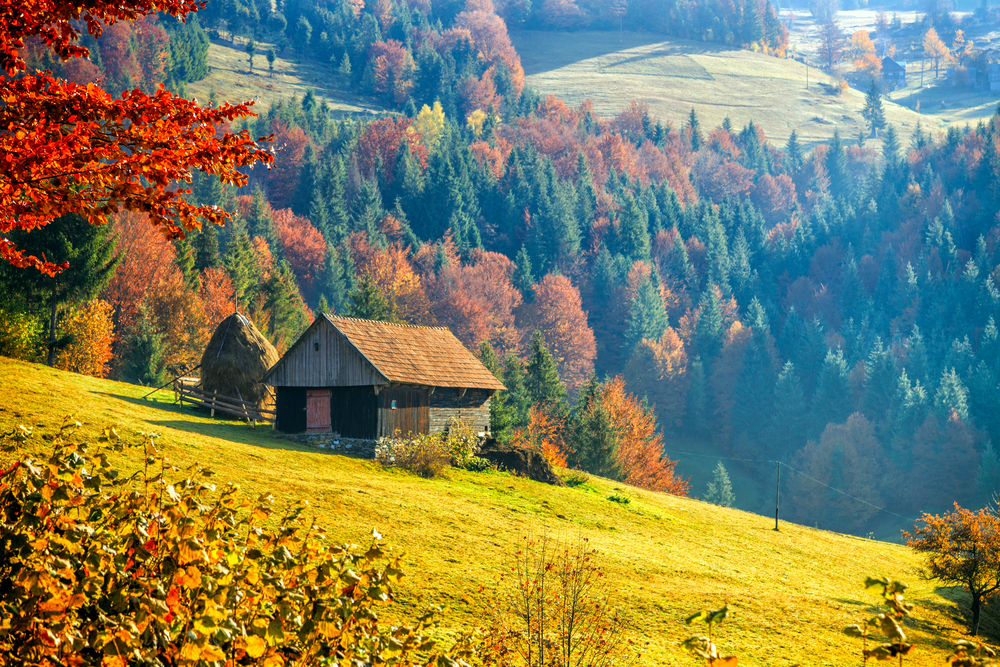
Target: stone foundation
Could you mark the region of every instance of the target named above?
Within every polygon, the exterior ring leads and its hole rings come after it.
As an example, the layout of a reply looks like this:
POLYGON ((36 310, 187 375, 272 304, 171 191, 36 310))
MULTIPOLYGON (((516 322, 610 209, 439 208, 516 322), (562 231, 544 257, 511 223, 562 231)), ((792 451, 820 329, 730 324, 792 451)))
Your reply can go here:
POLYGON ((336 453, 354 455, 362 458, 373 459, 375 454, 376 441, 372 440, 343 438, 333 434, 326 433, 322 434, 285 434, 281 437, 297 443, 315 447, 336 453))

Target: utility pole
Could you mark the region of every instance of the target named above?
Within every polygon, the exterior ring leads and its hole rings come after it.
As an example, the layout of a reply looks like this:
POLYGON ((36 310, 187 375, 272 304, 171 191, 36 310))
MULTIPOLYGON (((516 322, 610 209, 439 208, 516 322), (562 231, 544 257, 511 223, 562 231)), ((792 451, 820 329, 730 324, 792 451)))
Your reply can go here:
POLYGON ((777 465, 776 497, 775 512, 775 526, 774 530, 777 531, 779 530, 778 520, 779 522, 779 508, 780 486, 780 468, 781 464, 778 460, 777 465))
POLYGON ((804 62, 806 71, 806 88, 808 91, 809 85, 809 68, 808 63, 804 58, 804 62))

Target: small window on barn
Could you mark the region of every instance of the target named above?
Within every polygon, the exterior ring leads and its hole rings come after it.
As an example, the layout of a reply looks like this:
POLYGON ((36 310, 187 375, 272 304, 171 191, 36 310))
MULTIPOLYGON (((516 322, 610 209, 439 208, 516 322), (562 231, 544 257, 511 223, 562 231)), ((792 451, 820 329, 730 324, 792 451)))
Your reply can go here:
POLYGON ((396 400, 392 400, 391 403, 391 409, 395 410, 397 407, 396 402, 397 404, 396 400))
POLYGON ((320 349, 320 344, 318 341, 314 341, 314 346, 313 344, 314 350, 318 352, 320 349))

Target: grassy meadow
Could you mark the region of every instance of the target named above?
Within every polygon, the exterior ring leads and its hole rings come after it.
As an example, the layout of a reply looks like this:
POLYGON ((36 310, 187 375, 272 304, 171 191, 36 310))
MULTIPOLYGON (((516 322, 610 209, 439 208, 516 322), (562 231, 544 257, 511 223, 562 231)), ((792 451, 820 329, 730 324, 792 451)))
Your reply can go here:
MULTIPOLYGON (((618 600, 628 608, 636 625, 635 638, 647 642, 642 665, 698 665, 677 647, 689 629, 681 621, 689 612, 728 603, 736 615, 717 632, 720 647, 747 665, 845 665, 859 659, 859 641, 841 635, 841 628, 871 613, 875 597, 860 584, 865 575, 883 573, 912 584, 908 596, 917 608, 905 627, 919 649, 906 665, 938 665, 944 660, 944 639, 963 636, 958 615, 963 593, 920 579, 921 559, 902 546, 836 534, 784 523, 776 533, 773 518, 722 508, 694 500, 643 491, 595 477, 575 488, 555 488, 498 472, 480 473, 450 470, 441 478, 424 479, 399 470, 384 470, 371 461, 310 449, 279 438, 270 429, 213 419, 192 409, 174 406, 172 392, 158 392, 149 400, 141 400, 146 388, 77 375, 0 357, 0 428, 6 431, 19 424, 34 427, 36 434, 52 433, 69 414, 84 423, 85 434, 113 425, 129 437, 155 433, 162 449, 178 466, 197 461, 215 469, 217 483, 238 482, 250 495, 270 490, 282 506, 306 498, 335 539, 363 543, 375 526, 405 555, 409 576, 402 585, 401 611, 410 615, 432 603, 450 608, 442 633, 476 625, 487 601, 478 591, 494 582, 509 555, 530 535, 549 535, 563 539, 585 538, 599 551, 618 600), (612 493, 630 497, 628 505, 607 500, 612 493)), ((124 468, 137 466, 139 461, 119 460, 124 468)))
POLYGON ((368 111, 380 111, 378 105, 348 90, 342 83, 331 65, 297 57, 291 48, 287 48, 275 60, 273 72, 269 71, 266 53, 273 45, 257 41, 252 73, 245 50, 245 40, 239 38, 234 42, 222 39, 213 40, 210 45, 208 57, 210 72, 206 78, 186 85, 187 96, 207 101, 213 93, 218 101, 235 103, 254 99, 264 112, 273 103, 295 96, 301 99, 309 89, 314 91, 318 101, 326 101, 335 116, 368 111))
MULTIPOLYGON (((736 129, 752 121, 761 126, 771 140, 782 146, 794 129, 804 147, 828 141, 836 128, 847 143, 853 141, 865 124, 861 114, 865 91, 852 89, 841 95, 834 94, 835 79, 818 69, 810 67, 806 89, 806 66, 791 59, 780 59, 713 43, 681 40, 648 33, 622 32, 598 32, 548 33, 525 31, 512 33, 512 39, 525 67, 526 82, 542 94, 555 94, 573 106, 592 98, 596 111, 605 116, 615 115, 632 99, 646 102, 655 115, 679 128, 694 108, 704 130, 720 126, 727 115, 736 129)), ((903 140, 907 140, 919 119, 925 129, 940 130, 945 126, 935 117, 922 117, 901 105, 885 102, 886 119, 895 124, 903 140)))

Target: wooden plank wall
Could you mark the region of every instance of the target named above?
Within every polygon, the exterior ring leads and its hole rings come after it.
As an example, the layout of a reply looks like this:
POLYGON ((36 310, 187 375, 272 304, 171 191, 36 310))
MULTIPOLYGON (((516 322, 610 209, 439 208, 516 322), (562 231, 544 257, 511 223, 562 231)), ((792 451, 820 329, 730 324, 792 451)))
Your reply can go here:
POLYGON ((328 322, 320 318, 282 359, 265 384, 276 387, 339 387, 384 384, 386 380, 328 322))
POLYGON ((403 436, 410 434, 425 434, 429 432, 429 395, 427 389, 396 387, 381 389, 379 396, 380 414, 379 435, 393 437, 397 431, 403 436), (396 409, 392 408, 392 401, 396 401, 396 409))
POLYGON ((379 416, 378 399, 372 386, 362 386, 358 387, 335 387, 331 389, 331 419, 332 431, 345 438, 374 439, 378 437, 378 424, 379 416))
POLYGON ((468 389, 464 396, 459 396, 460 390, 453 388, 437 388, 434 393, 430 395, 429 415, 430 419, 430 433, 437 433, 447 428, 454 416, 473 425, 476 432, 484 432, 489 430, 490 399, 491 395, 489 390, 468 389))

